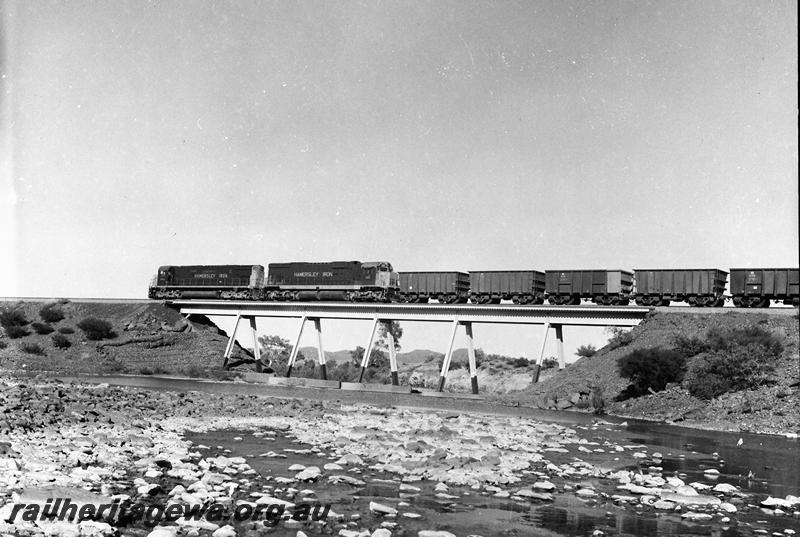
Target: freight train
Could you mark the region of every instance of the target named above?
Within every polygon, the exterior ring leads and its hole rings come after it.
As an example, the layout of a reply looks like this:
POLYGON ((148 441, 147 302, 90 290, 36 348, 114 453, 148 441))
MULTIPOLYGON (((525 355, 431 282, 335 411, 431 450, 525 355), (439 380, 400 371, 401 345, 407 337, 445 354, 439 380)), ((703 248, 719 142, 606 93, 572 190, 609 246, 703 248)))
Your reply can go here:
POLYGON ((773 300, 797 307, 800 303, 800 271, 796 268, 733 268, 728 272, 718 269, 558 270, 539 271, 531 270, 452 272, 395 272, 390 262, 371 262, 349 261, 313 263, 302 262, 269 264, 267 273, 262 265, 184 266, 161 266, 148 289, 150 299, 212 299, 278 301, 326 301, 424 303, 434 300, 443 303, 499 304, 503 299, 518 304, 580 305, 584 300, 600 305, 624 306, 633 301, 640 306, 667 306, 672 302, 684 302, 696 307, 721 307, 729 297, 736 307, 769 307, 773 300), (731 274, 729 295, 724 294, 731 274))

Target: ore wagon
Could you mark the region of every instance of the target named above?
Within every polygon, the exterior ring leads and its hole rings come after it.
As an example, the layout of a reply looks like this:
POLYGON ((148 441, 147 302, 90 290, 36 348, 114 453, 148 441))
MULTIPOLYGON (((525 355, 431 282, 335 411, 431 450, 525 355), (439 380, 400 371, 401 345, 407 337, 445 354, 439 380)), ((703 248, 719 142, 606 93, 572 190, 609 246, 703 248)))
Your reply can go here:
POLYGON ((491 303, 498 304, 502 300, 510 300, 517 304, 542 304, 544 300, 545 274, 539 271, 531 270, 519 270, 515 271, 470 271, 470 299, 472 303, 481 304, 491 303))
POLYGON ((194 298, 217 299, 260 299, 264 281, 264 267, 260 265, 193 265, 189 266, 160 266, 158 271, 149 289, 149 299, 185 299, 194 298))
POLYGON ((466 303, 469 296, 470 279, 468 274, 463 272, 447 272, 428 271, 424 272, 399 272, 399 300, 403 302, 426 303, 430 299, 434 299, 442 303, 466 303))
POLYGON ((545 290, 550 304, 567 305, 579 305, 582 299, 587 299, 597 304, 604 305, 628 305, 633 285, 633 272, 622 270, 547 270, 546 275, 545 290))
POLYGON ((728 273, 719 269, 635 269, 635 276, 636 287, 635 298, 637 304, 647 306, 668 306, 671 301, 682 301, 694 306, 723 307, 725 299, 724 295, 728 273))
POLYGON ((796 268, 731 268, 730 277, 730 293, 733 298, 734 305, 738 307, 768 307, 772 300, 782 300, 785 304, 797 307, 800 303, 800 271, 796 268))

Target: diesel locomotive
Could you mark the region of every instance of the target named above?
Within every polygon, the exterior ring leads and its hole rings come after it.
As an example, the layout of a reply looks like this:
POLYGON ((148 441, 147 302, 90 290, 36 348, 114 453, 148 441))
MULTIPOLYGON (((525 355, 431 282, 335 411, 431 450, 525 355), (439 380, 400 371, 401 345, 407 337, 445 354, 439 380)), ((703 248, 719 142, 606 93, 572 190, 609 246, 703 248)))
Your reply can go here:
POLYGON ((542 304, 546 300, 553 305, 580 305, 584 300, 600 305, 624 306, 633 301, 642 306, 667 306, 675 300, 699 307, 721 307, 729 296, 736 307, 769 307, 773 300, 797 307, 800 303, 800 270, 793 268, 731 268, 729 295, 725 295, 729 272, 717 269, 558 270, 538 271, 532 270, 453 272, 395 272, 390 262, 347 261, 314 263, 269 263, 267 273, 262 265, 188 266, 161 266, 148 291, 150 299, 207 299, 285 301, 331 301, 423 303, 433 300, 443 303, 499 304, 503 299, 518 304, 542 304))

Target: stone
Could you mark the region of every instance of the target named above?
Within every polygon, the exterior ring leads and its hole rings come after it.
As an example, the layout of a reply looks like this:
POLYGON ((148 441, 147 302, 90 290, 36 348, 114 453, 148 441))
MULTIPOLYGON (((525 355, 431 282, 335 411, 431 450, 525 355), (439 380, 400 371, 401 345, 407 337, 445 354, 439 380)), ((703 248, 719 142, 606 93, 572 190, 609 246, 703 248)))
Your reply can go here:
POLYGON ((216 530, 212 533, 212 537, 236 537, 236 529, 229 525, 221 527, 216 530))
POLYGON ((172 526, 158 526, 151 531, 146 537, 176 537, 179 528, 172 526))
POLYGON ((719 492, 725 494, 731 494, 738 493, 739 489, 735 486, 727 483, 720 483, 716 485, 711 489, 715 492, 719 492))
POLYGON ((295 477, 297 480, 304 481, 315 480, 321 475, 321 471, 318 467, 314 466, 309 466, 297 474, 295 477))
POLYGON ((398 511, 395 508, 372 501, 369 504, 369 508, 371 512, 383 515, 396 515, 398 511))
POLYGON ((385 528, 377 528, 371 535, 371 537, 392 537, 392 532, 389 530, 385 528))
POLYGON ((450 532, 442 530, 422 530, 418 532, 418 537, 456 537, 456 535, 450 532))

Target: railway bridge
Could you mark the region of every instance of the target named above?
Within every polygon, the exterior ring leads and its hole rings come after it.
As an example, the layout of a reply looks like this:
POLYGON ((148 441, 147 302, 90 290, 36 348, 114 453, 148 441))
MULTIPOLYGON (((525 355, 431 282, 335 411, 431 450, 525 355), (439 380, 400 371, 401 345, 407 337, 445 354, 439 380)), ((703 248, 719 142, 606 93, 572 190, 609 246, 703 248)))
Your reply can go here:
MULTIPOLYGON (((261 371, 260 354, 256 324, 256 318, 295 318, 300 320, 288 364, 287 377, 291 375, 292 368, 296 360, 301 337, 307 324, 313 324, 317 336, 318 358, 322 380, 327 380, 326 362, 322 336, 322 319, 371 320, 371 329, 365 339, 367 343, 361 363, 360 383, 367 367, 379 324, 395 321, 421 321, 449 323, 452 327, 439 381, 438 392, 443 390, 452 359, 455 338, 461 326, 466 331, 469 366, 473 394, 478 394, 477 370, 472 326, 476 323, 538 325, 543 334, 533 379, 537 383, 543 361, 546 341, 551 329, 556 334, 559 367, 564 368, 563 326, 604 326, 631 327, 640 323, 651 309, 639 307, 517 305, 429 304, 335 303, 309 302, 301 303, 204 300, 174 300, 166 303, 188 317, 194 315, 235 317, 235 322, 224 353, 224 365, 228 364, 240 324, 245 320, 249 322, 254 348, 256 371, 261 371)), ((391 333, 387 331, 392 385, 399 386, 396 354, 391 333)))

